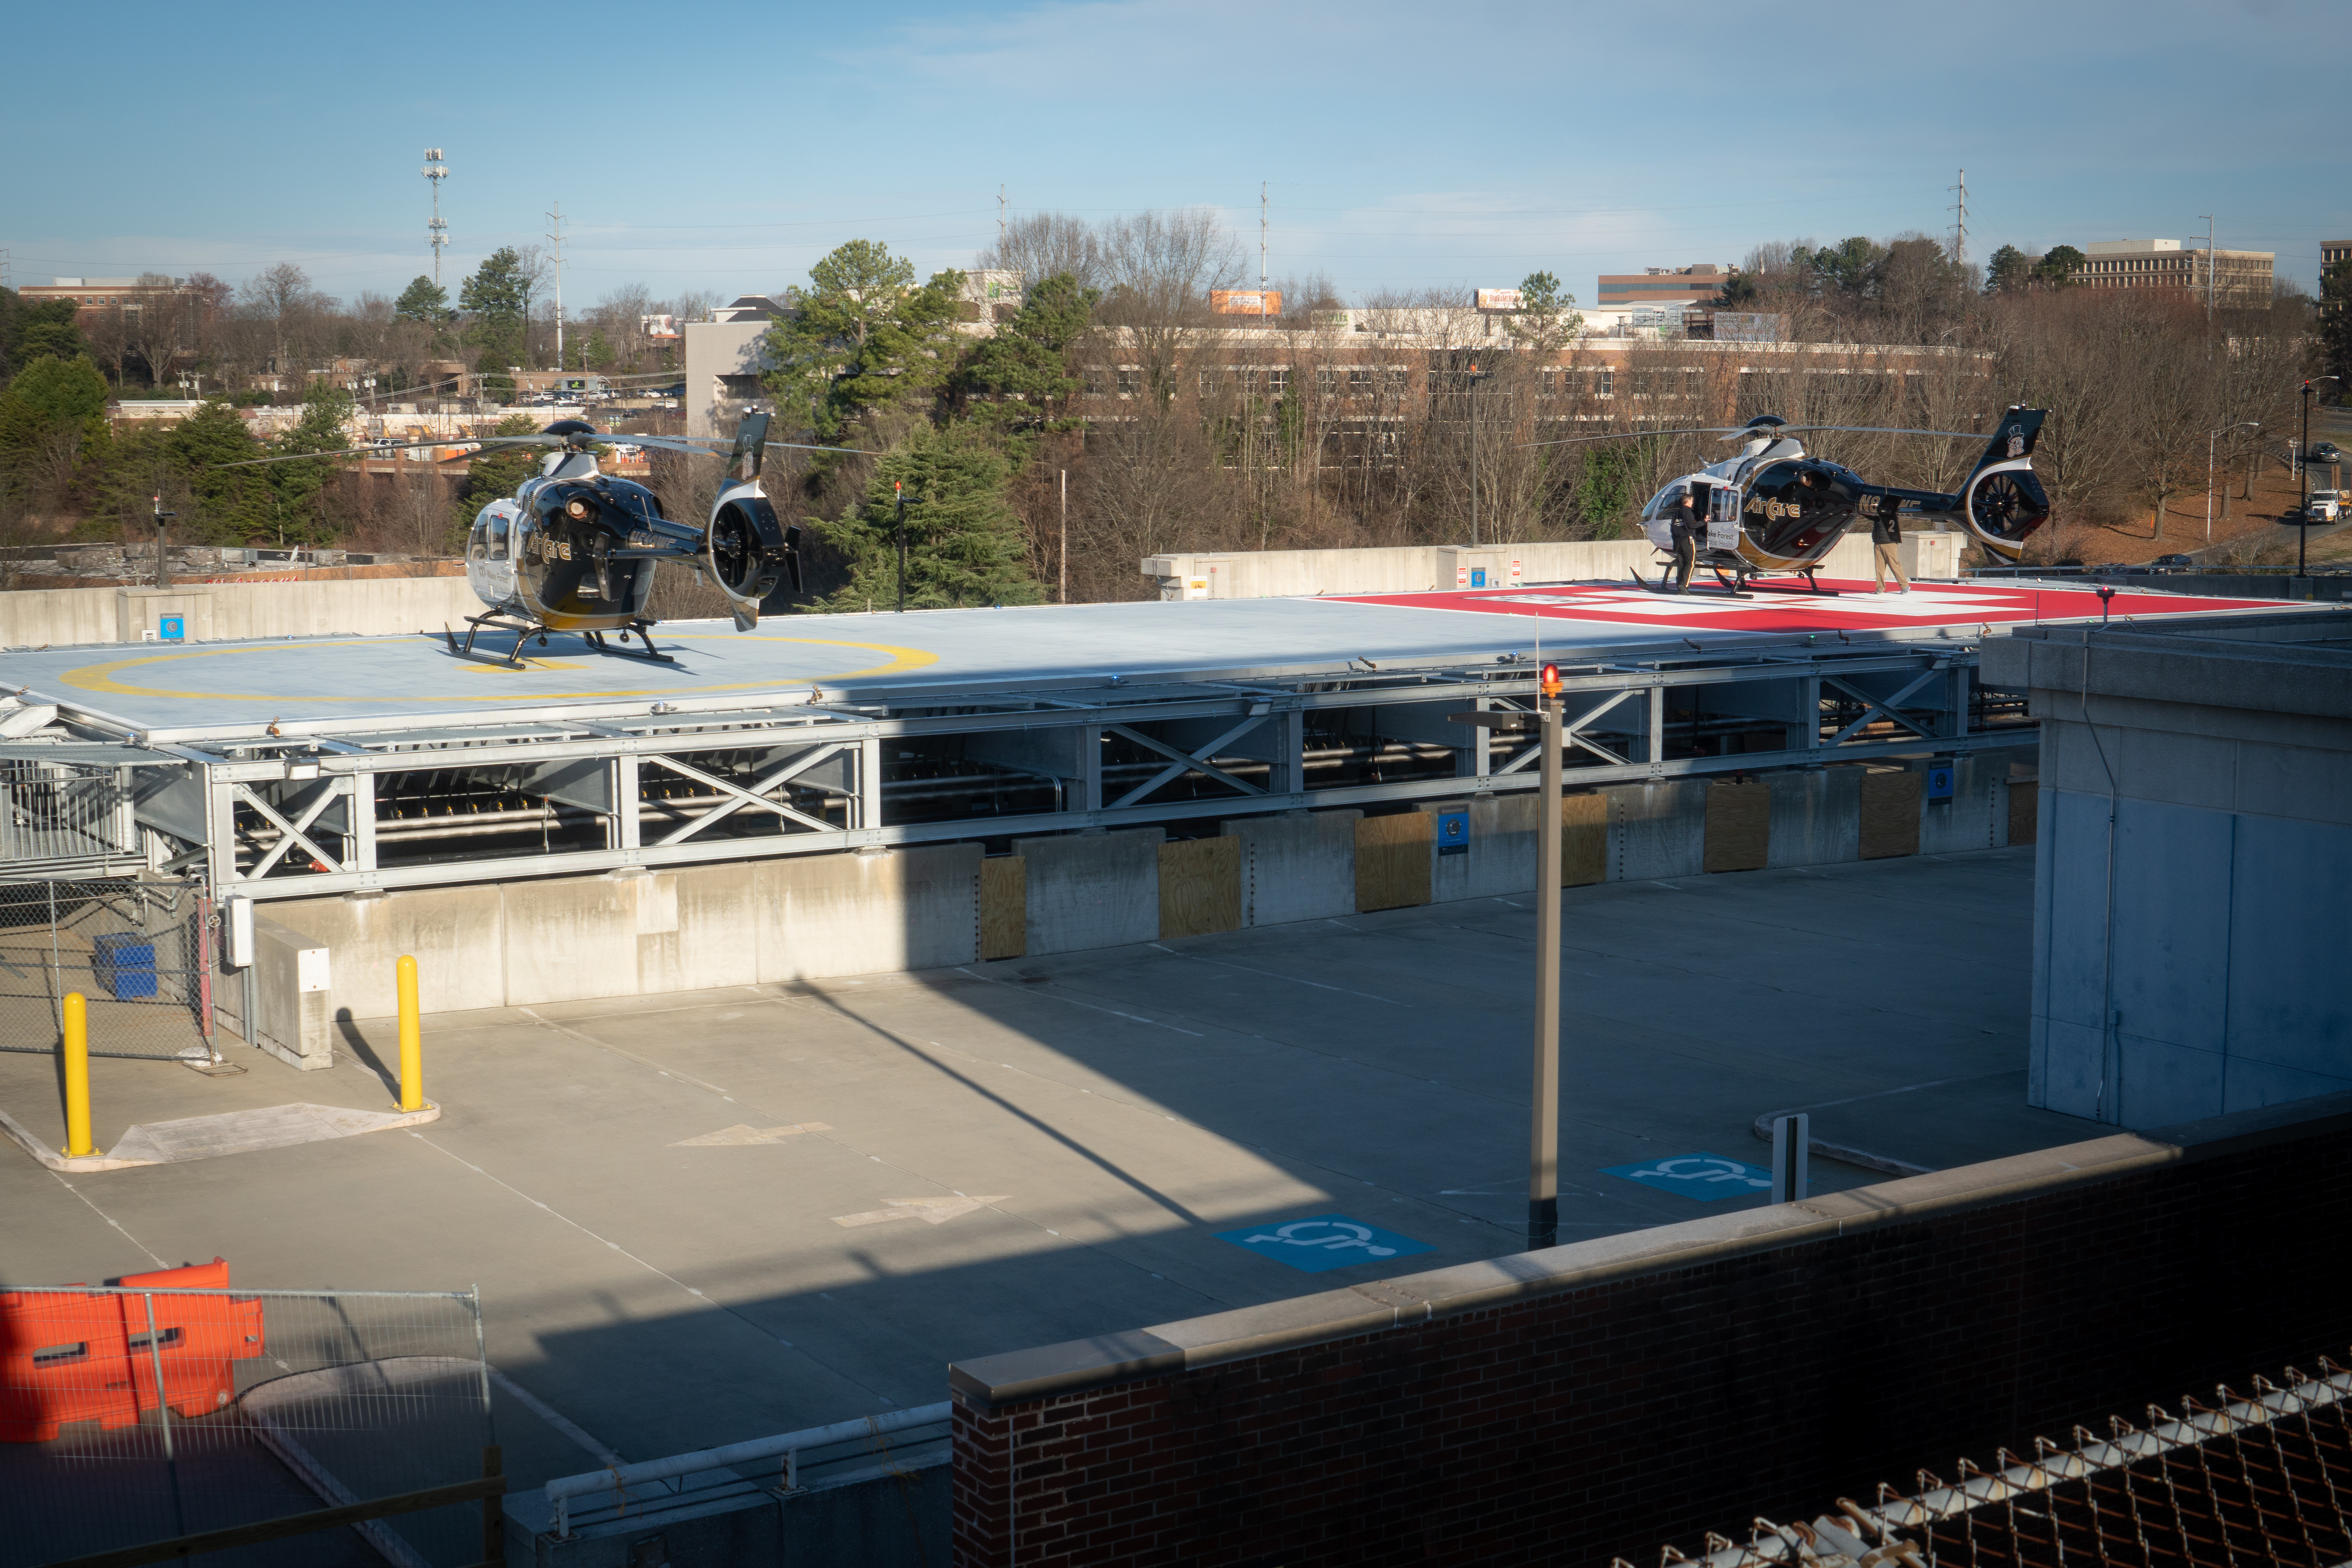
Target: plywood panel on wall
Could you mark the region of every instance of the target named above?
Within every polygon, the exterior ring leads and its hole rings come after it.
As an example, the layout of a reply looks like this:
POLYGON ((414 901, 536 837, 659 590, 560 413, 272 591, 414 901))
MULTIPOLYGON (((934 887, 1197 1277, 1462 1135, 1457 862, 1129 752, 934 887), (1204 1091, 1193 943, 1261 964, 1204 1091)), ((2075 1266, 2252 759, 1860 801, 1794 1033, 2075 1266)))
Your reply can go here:
POLYGON ((1865 859, 1909 856, 1918 853, 1923 774, 1909 769, 1873 769, 1863 778, 1861 795, 1860 858, 1865 859))
POLYGON ((1025 956, 1026 889, 1026 863, 1022 856, 1003 856, 983 859, 981 866, 979 955, 983 961, 1025 956))
POLYGON ((2011 846, 2035 843, 2038 824, 2039 790, 2037 781, 2018 778, 2008 783, 2008 842, 2011 846))
POLYGON ((1221 837, 1162 844, 1160 847, 1160 911, 1161 938, 1192 936, 1237 930, 1242 922, 1241 839, 1221 837))
POLYGON ((1769 861, 1771 792, 1767 784, 1716 783, 1708 789, 1706 798, 1704 868, 1708 874, 1765 868, 1769 861))
POLYGON ((1433 817, 1421 811, 1360 819, 1356 825, 1357 910, 1361 912, 1428 904, 1432 895, 1431 865, 1433 817))
POLYGON ((1596 793, 1568 794, 1561 798, 1562 833, 1560 879, 1564 888, 1597 884, 1606 879, 1608 840, 1608 796, 1596 793))

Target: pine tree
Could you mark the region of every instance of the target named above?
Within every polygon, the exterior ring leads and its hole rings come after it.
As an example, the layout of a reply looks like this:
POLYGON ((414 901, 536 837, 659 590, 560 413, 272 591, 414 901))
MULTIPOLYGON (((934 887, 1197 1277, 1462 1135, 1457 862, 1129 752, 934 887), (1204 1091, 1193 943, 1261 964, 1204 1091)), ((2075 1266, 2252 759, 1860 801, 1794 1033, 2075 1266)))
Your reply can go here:
POLYGON ((951 388, 962 399, 983 399, 971 409, 971 417, 1001 426, 1033 424, 1050 412, 1047 401, 1065 404, 1082 384, 1069 363, 1072 351, 1089 331, 1100 290, 1082 288, 1072 275, 1059 272, 1031 288, 1020 309, 991 336, 973 345, 951 378, 951 388))
POLYGON ((446 320, 449 310, 446 291, 425 276, 420 274, 406 288, 394 305, 394 313, 397 318, 439 326, 446 320))
POLYGON ((1043 603, 1043 594, 1029 572, 1022 523, 1003 500, 1012 465, 980 432, 966 426, 941 431, 923 424, 880 460, 858 513, 834 523, 810 519, 811 527, 849 563, 849 581, 816 608, 834 612, 895 607, 898 602, 898 551, 890 540, 897 516, 895 483, 904 486, 908 553, 905 602, 909 609, 1043 603))
POLYGON ((950 364, 950 332, 962 284, 962 273, 944 270, 918 289, 912 265, 876 241, 855 240, 839 247, 811 268, 811 288, 798 295, 796 314, 776 323, 766 334, 766 348, 779 369, 764 377, 788 423, 805 416, 809 427, 829 439, 839 436, 845 424, 935 387, 950 364))
POLYGON ((216 543, 242 542, 265 536, 271 524, 273 497, 266 468, 225 467, 267 455, 226 398, 215 396, 172 429, 167 443, 171 459, 186 482, 192 497, 191 516, 183 521, 183 531, 190 539, 216 543))

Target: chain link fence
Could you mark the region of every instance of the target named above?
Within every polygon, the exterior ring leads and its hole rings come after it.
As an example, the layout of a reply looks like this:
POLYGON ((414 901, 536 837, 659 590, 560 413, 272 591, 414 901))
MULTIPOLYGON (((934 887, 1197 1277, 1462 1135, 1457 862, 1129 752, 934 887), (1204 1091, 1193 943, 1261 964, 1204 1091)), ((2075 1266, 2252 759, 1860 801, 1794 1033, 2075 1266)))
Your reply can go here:
POLYGON ((211 1056, 212 910, 201 882, 137 877, 0 881, 0 1050, 48 1054, 59 1047, 63 996, 77 991, 87 998, 91 1055, 163 1059, 211 1056))
MULTIPOLYGON (((479 1477, 492 1434, 478 1293, 312 1292, 137 1288, 70 1287, 0 1291, 0 1568, 18 1568, 410 1492, 479 1477)), ((391 1563, 396 1568, 465 1568, 484 1559, 483 1505, 474 1501, 420 1510, 212 1555, 242 1568, 391 1563)))

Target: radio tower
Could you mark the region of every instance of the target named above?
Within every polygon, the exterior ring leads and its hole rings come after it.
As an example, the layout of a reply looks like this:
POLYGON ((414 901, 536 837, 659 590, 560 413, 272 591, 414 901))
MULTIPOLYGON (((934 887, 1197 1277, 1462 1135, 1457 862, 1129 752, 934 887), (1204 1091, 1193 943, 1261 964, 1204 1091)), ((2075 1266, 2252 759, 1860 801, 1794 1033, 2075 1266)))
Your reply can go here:
POLYGON ((555 288, 554 315, 557 369, 560 373, 568 368, 563 354, 564 340, 563 331, 564 324, 562 290, 562 220, 559 200, 554 202, 548 216, 552 226, 548 237, 551 243, 555 288))
POLYGON ((435 287, 441 287, 441 265, 442 252, 449 242, 446 225, 438 212, 438 185, 449 174, 440 148, 427 148, 425 153, 425 163, 420 172, 427 180, 433 194, 433 214, 428 227, 429 241, 433 253, 435 287))
POLYGON ((1952 251, 1954 263, 1960 265, 1966 264, 1966 199, 1965 169, 1958 170, 1958 179, 1955 185, 1947 189, 1956 194, 1956 201, 1951 209, 1955 214, 1952 251))

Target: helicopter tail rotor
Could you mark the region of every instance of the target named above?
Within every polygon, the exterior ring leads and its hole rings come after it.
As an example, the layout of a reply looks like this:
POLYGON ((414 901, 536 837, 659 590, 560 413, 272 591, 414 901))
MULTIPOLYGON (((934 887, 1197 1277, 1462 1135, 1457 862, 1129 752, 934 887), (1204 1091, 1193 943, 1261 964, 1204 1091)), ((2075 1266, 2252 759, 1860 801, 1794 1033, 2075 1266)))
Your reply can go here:
POLYGON ((761 604, 782 582, 789 582, 794 594, 803 590, 799 527, 783 525, 756 483, 738 481, 723 487, 713 508, 704 536, 701 565, 731 603, 738 630, 749 630, 757 625, 761 604))
POLYGON ((2013 406, 2005 412, 1952 506, 1963 529, 1997 558, 2012 562, 2021 558, 2027 540, 2050 517, 2051 501, 2032 468, 2032 458, 2047 411, 2013 406))

